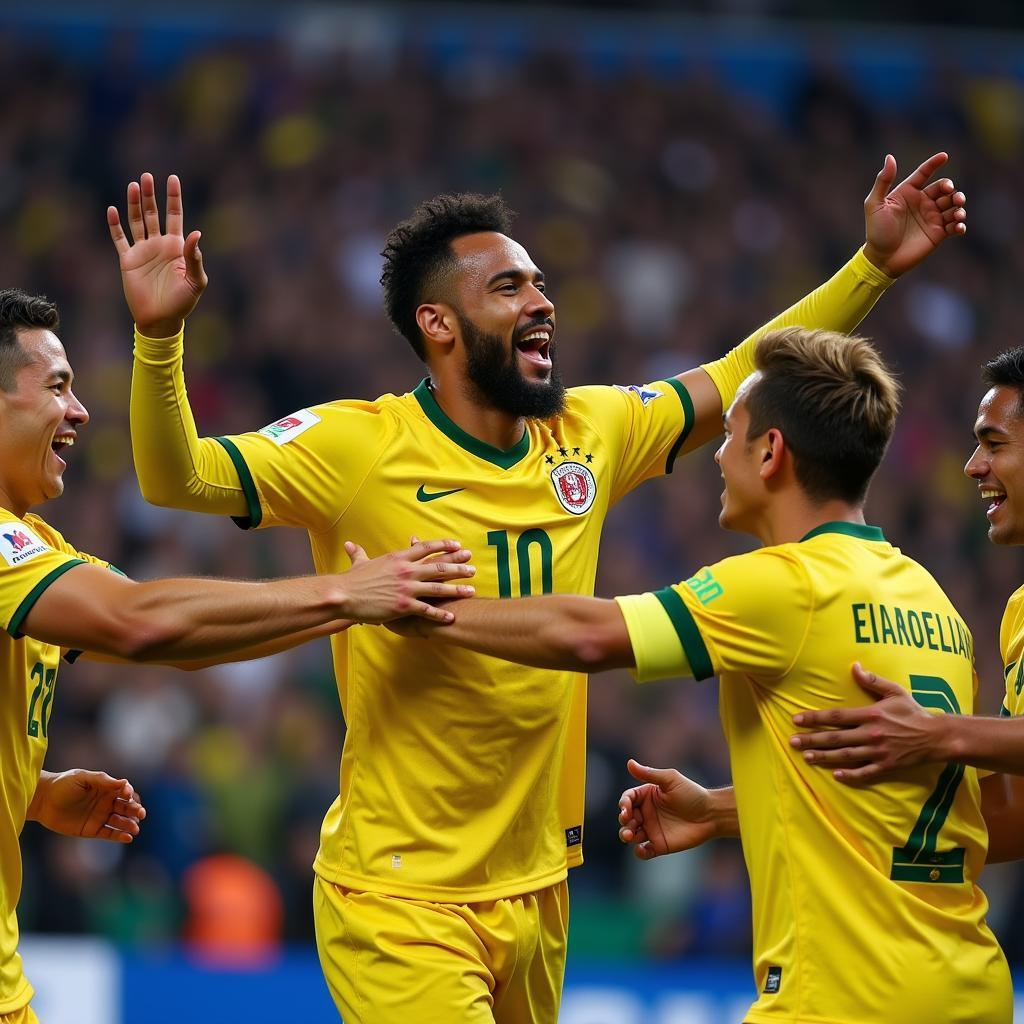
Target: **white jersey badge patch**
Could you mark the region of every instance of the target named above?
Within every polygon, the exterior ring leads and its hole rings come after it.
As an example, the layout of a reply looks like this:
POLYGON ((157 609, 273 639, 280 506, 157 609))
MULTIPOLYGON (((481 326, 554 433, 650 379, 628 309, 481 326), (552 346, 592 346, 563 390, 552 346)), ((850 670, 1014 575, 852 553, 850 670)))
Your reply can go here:
POLYGON ((649 387, 633 385, 626 386, 618 385, 614 385, 617 389, 627 394, 632 393, 638 397, 644 407, 657 398, 662 396, 663 392, 659 390, 649 387))
POLYGON ((556 495, 563 508, 576 515, 582 515, 590 509, 596 496, 596 481, 590 469, 580 463, 569 461, 558 466, 550 473, 556 495))
POLYGON ((279 420, 261 429, 259 433, 269 437, 278 445, 282 445, 294 439, 311 427, 320 422, 320 417, 308 409, 303 409, 279 420))
POLYGON ((22 523, 17 521, 0 524, 0 553, 9 566, 16 566, 24 563, 50 550, 32 530, 22 523))

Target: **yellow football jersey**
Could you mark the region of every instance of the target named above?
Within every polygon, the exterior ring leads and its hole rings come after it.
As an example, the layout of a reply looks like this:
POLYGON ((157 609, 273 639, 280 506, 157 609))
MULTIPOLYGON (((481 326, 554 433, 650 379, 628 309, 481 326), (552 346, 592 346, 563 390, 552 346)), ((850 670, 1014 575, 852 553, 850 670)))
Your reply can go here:
POLYGON ((716 563, 685 582, 655 593, 621 599, 641 679, 652 669, 666 673, 665 622, 670 622, 676 665, 686 664, 697 679, 720 675, 720 712, 729 748, 744 850, 752 888, 757 999, 746 1019, 752 1022, 1010 1022, 1012 987, 1006 960, 985 922, 987 900, 975 882, 985 862, 987 842, 975 769, 959 765, 930 765, 903 771, 876 785, 850 788, 835 781, 829 771, 807 765, 789 743, 794 712, 865 703, 867 698, 849 674, 855 660, 904 685, 927 707, 950 713, 973 713, 976 690, 971 633, 929 573, 886 542, 877 528, 830 522, 810 532, 801 542, 770 547, 716 563))
MULTIPOLYGON (((558 592, 592 593, 602 524, 609 505, 645 479, 668 471, 692 421, 692 402, 680 383, 661 381, 638 388, 588 387, 569 390, 564 416, 551 421, 529 421, 521 442, 504 452, 469 436, 444 414, 425 381, 412 393, 371 402, 340 401, 297 412, 258 432, 219 440, 230 454, 247 495, 252 526, 292 525, 308 529, 318 573, 347 570, 346 540, 357 540, 372 556, 406 546, 410 537, 455 537, 473 552, 479 596, 501 597, 558 592)), ((564 878, 567 867, 581 861, 585 747, 585 676, 525 668, 467 651, 397 637, 382 627, 358 626, 332 639, 335 665, 347 730, 340 775, 340 795, 325 817, 315 869, 323 878, 350 888, 452 902, 485 901, 538 889, 564 878)))
POLYGON ((1007 603, 1000 625, 1000 649, 1004 668, 1005 696, 1000 713, 1004 716, 1019 716, 1024 714, 1024 698, 1021 693, 1024 686, 1024 586, 1011 595, 1007 603))
POLYGON ((34 514, 20 518, 0 508, 0 617, 6 632, 0 636, 0 675, 4 689, 3 714, 0 718, 0 932, 0 1014, 14 1012, 29 1002, 33 992, 22 970, 21 959, 17 953, 18 933, 16 910, 22 886, 22 865, 19 838, 42 768, 48 741, 48 726, 61 650, 22 635, 19 628, 39 597, 51 583, 68 570, 86 561, 105 566, 109 564, 74 550, 59 533, 34 514))

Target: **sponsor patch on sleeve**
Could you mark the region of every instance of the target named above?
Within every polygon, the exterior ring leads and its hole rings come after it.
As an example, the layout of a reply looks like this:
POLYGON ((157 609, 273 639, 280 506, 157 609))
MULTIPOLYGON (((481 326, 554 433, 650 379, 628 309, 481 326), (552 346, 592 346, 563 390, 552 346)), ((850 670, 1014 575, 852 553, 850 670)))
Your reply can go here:
POLYGON ((293 440, 311 427, 320 422, 320 417, 307 408, 296 412, 264 427, 258 432, 269 437, 280 446, 293 440))
POLYGON ((18 566, 50 550, 50 549, 31 529, 21 522, 14 521, 0 524, 0 554, 9 566, 18 566))
POLYGON ((628 385, 630 386, 614 385, 617 389, 627 394, 634 393, 641 403, 645 408, 652 401, 657 398, 662 396, 662 392, 656 389, 646 386, 628 385))

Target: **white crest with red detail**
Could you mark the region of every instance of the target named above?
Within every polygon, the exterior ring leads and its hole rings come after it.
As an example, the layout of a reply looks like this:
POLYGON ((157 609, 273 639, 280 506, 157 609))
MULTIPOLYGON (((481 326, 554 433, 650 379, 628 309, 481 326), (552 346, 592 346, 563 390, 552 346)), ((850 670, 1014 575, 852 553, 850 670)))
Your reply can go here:
POLYGON ((320 417, 307 408, 296 412, 262 428, 259 432, 269 437, 278 445, 283 445, 294 439, 311 427, 321 422, 320 417))
POLYGON ((590 469, 580 463, 569 461, 561 464, 550 473, 556 495, 563 508, 576 515, 582 515, 590 509, 596 496, 597 487, 595 479, 590 469))

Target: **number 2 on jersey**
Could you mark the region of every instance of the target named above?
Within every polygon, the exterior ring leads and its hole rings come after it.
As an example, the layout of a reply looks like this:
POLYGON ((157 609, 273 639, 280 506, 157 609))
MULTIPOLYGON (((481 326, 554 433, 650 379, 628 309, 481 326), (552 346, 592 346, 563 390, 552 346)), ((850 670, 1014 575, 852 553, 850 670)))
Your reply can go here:
POLYGON ((40 735, 40 729, 43 738, 47 738, 47 730, 53 695, 56 672, 55 668, 44 669, 43 664, 37 662, 32 669, 30 678, 38 680, 30 699, 28 714, 27 732, 29 736, 35 737, 40 735), (39 706, 39 714, 36 718, 37 703, 39 706))
MULTIPOLYGON (((553 591, 552 544, 547 532, 540 529, 530 529, 519 535, 515 543, 520 596, 531 596, 535 591, 533 577, 533 562, 531 556, 535 549, 539 556, 540 578, 540 593, 549 594, 553 591)), ((512 597, 511 567, 510 560, 511 549, 508 531, 489 531, 487 537, 488 545, 496 548, 498 587, 500 599, 512 597)))
MULTIPOLYGON (((956 763, 948 763, 943 768, 935 788, 925 802, 905 845, 894 849, 890 879, 901 881, 940 883, 962 883, 964 879, 965 848, 959 847, 940 852, 936 850, 938 835, 944 824, 953 805, 957 790, 964 776, 964 765, 956 763)), ((938 709, 946 713, 960 714, 960 707, 954 692, 946 680, 939 677, 910 675, 911 694, 923 707, 938 709)))

